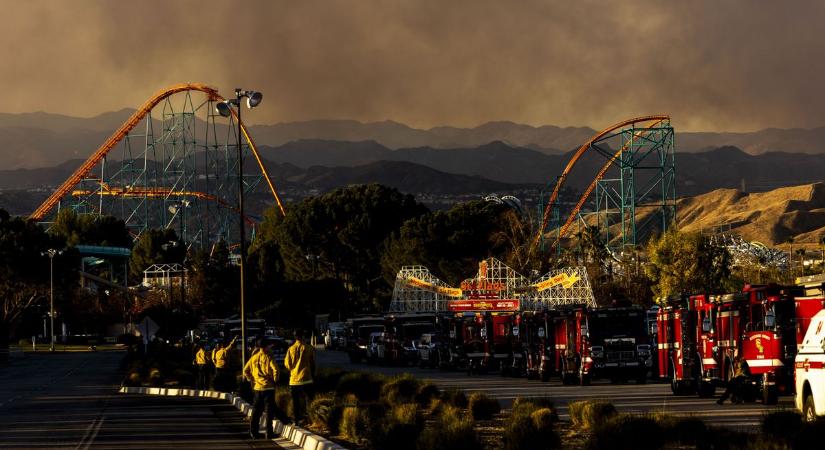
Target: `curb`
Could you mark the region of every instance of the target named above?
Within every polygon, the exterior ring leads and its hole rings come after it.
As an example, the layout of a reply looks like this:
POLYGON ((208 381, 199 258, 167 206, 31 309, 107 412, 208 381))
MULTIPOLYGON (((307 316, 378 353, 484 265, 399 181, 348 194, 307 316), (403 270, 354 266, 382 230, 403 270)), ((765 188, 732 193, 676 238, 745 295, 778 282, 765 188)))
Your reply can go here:
MULTIPOLYGON (((182 396, 221 399, 229 402, 247 417, 251 416, 252 406, 240 397, 230 393, 182 388, 133 387, 123 387, 118 390, 120 394, 139 394, 165 396, 182 396)), ((286 425, 278 420, 273 420, 273 429, 280 437, 306 450, 347 450, 346 448, 302 428, 292 425, 286 425)))

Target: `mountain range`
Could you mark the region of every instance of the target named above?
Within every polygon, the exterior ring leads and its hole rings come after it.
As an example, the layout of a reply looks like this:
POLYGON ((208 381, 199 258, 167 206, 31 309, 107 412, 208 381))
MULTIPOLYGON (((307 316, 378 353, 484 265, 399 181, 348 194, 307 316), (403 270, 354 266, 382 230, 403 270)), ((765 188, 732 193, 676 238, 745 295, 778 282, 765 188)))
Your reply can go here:
MULTIPOLYGON (((250 131, 259 145, 278 147, 298 140, 320 140, 353 142, 372 141, 388 149, 427 148, 435 149, 476 148, 498 140, 510 147, 530 149, 549 155, 557 155, 575 149, 597 132, 587 127, 534 126, 504 121, 491 122, 470 128, 444 126, 422 129, 391 121, 363 123, 351 120, 313 120, 309 121, 250 126, 250 131)), ((0 113, 0 141, 3 145, 0 155, 0 168, 10 169, 54 166, 65 160, 84 157, 90 154, 133 113, 131 108, 87 118, 81 118, 41 112, 17 114, 0 113)), ((682 153, 698 152, 725 146, 734 146, 749 154, 755 155, 772 152, 815 154, 825 153, 825 127, 810 129, 768 129, 746 133, 679 132, 677 117, 673 122, 677 133, 677 152, 682 153)), ((156 116, 152 126, 157 132, 163 128, 156 116)), ((202 121, 195 125, 202 127, 202 121)))

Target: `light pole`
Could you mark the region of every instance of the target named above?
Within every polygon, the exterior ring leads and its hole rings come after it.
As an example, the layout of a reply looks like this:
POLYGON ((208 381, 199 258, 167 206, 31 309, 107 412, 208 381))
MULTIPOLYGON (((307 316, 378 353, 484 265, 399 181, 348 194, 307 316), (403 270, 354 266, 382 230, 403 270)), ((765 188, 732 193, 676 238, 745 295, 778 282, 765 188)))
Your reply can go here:
POLYGON ((251 109, 258 106, 263 98, 261 92, 243 90, 237 87, 235 90, 236 98, 223 101, 216 105, 216 110, 222 117, 228 117, 234 114, 237 120, 238 184, 239 237, 240 251, 239 267, 240 283, 240 321, 242 348, 241 355, 241 368, 246 364, 246 349, 247 345, 245 319, 245 279, 244 268, 246 253, 244 214, 243 158, 242 145, 241 99, 246 98, 247 107, 251 109), (230 105, 235 105, 234 110, 230 105))
POLYGON ((50 249, 40 254, 47 255, 50 260, 50 352, 55 352, 54 320, 54 306, 53 283, 53 261, 54 257, 63 253, 62 250, 50 249))

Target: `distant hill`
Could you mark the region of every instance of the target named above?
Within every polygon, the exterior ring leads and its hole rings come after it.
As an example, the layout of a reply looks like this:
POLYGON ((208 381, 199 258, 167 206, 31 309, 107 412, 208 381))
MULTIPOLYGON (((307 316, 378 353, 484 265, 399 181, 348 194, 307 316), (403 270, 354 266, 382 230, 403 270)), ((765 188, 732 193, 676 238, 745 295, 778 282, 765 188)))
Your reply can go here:
MULTIPOLYGON (((250 130, 259 145, 274 147, 284 146, 295 141, 320 141, 357 142, 372 141, 388 149, 428 148, 433 149, 474 149, 498 141, 510 147, 529 149, 551 156, 572 151, 597 132, 589 127, 559 127, 547 125, 537 127, 505 121, 489 122, 476 127, 466 128, 442 126, 425 129, 414 128, 398 122, 388 121, 363 123, 351 120, 311 120, 307 121, 251 126, 250 130)), ((0 169, 47 167, 68 159, 84 157, 90 154, 133 113, 131 108, 87 118, 81 118, 41 112, 18 114, 0 113, 0 169)), ((681 154, 699 152, 718 147, 735 146, 750 154, 762 154, 768 152, 819 154, 825 153, 825 127, 810 129, 769 129, 746 133, 692 133, 679 131, 679 122, 675 121, 677 136, 677 151, 681 154)), ((155 130, 163 129, 155 116, 155 130)), ((198 121, 196 127, 203 127, 203 122, 198 121)))
MULTIPOLYGON (((537 185, 504 183, 480 177, 447 173, 414 163, 402 161, 379 161, 352 167, 330 167, 314 166, 304 169, 288 163, 281 164, 265 161, 266 165, 277 188, 285 199, 298 200, 307 196, 354 184, 380 183, 414 195, 424 195, 428 198, 437 197, 473 196, 480 198, 491 193, 502 193, 537 190, 537 185)), ((18 214, 28 214, 53 191, 55 187, 65 180, 82 161, 73 160, 56 167, 27 170, 23 169, 0 171, 0 207, 18 214)), ((253 161, 245 160, 246 171, 253 172, 257 170, 253 161)), ((110 165, 116 166, 117 161, 111 161, 110 165)), ((262 200, 267 201, 267 197, 263 195, 262 200)))
POLYGON ((817 244, 821 236, 825 235, 825 182, 776 189, 768 192, 747 194, 734 189, 720 189, 698 196, 679 199, 677 203, 677 220, 680 228, 689 231, 697 231, 722 225, 729 225, 732 232, 742 235, 746 240, 755 240, 770 246, 787 243, 790 237, 794 237, 794 244, 817 244))

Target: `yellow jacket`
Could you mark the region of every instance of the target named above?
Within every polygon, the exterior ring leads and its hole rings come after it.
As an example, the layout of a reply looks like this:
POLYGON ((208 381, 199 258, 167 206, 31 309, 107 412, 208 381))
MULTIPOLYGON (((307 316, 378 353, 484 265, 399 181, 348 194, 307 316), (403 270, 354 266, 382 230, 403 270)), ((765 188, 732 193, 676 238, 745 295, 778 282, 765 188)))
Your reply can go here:
POLYGON ((198 351, 195 356, 195 363, 198 365, 206 365, 209 361, 205 349, 201 347, 198 351))
POLYGON ((289 386, 307 385, 313 382, 313 375, 315 367, 314 350, 312 347, 304 344, 299 340, 297 340, 287 351, 284 362, 286 369, 290 371, 290 375, 289 386))
POLYGON ((227 362, 229 355, 229 353, 235 342, 235 338, 233 338, 231 342, 226 346, 213 352, 213 362, 216 368, 220 368, 221 369, 226 367, 227 362))
POLYGON ((258 351, 252 355, 246 364, 243 371, 244 377, 254 383, 253 389, 257 391, 261 391, 274 389, 278 378, 278 366, 274 359, 266 351, 258 351))

